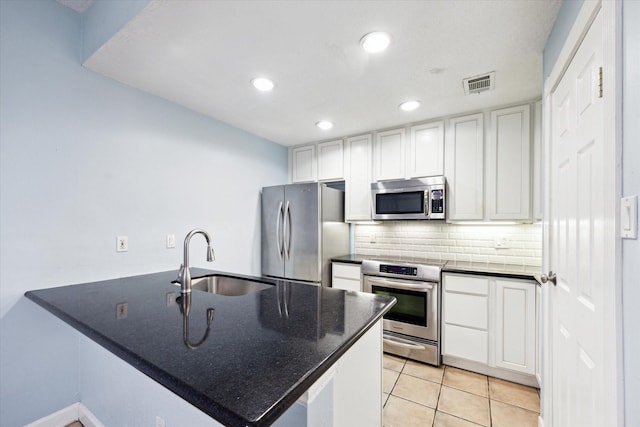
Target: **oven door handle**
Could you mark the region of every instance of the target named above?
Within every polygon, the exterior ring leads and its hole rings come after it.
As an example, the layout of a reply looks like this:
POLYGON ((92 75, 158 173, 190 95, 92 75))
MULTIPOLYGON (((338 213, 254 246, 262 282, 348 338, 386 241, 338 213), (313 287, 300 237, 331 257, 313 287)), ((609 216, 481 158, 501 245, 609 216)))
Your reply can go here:
POLYGON ((435 284, 430 282, 415 282, 420 284, 414 284, 403 281, 401 282, 387 279, 379 280, 368 277, 367 281, 373 285, 377 285, 385 287, 400 289, 415 291, 422 291, 426 292, 434 289, 435 284))
POLYGON ((410 341, 388 336, 389 335, 383 335, 383 342, 394 346, 406 348, 413 350, 425 350, 426 347, 422 345, 416 344, 410 341))

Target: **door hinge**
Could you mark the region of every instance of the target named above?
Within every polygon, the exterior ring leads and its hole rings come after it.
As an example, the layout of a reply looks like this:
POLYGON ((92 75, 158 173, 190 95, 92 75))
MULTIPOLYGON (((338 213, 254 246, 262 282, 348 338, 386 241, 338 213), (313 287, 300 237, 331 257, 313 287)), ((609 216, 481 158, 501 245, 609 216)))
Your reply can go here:
POLYGON ((599 98, 602 98, 603 96, 603 68, 601 67, 599 67, 599 82, 598 86, 599 90, 599 98))

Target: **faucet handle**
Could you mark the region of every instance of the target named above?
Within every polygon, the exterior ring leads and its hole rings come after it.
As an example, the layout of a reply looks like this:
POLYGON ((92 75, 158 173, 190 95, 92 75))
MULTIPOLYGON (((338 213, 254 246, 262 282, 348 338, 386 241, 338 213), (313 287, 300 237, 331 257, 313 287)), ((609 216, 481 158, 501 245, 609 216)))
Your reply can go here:
POLYGON ((185 268, 184 269, 184 264, 181 264, 178 273, 178 279, 181 283, 184 272, 185 268))

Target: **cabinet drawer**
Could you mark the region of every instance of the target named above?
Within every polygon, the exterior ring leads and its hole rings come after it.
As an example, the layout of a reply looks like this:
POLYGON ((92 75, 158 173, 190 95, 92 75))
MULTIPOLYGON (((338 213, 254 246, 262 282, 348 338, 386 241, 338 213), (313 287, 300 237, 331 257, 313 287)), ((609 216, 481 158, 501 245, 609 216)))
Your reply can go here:
POLYGON ((332 274, 334 277, 338 277, 360 281, 360 274, 361 270, 360 265, 356 264, 335 263, 335 261, 332 265, 332 274))
POLYGON ((480 295, 488 295, 489 287, 489 281, 487 278, 471 276, 463 276, 446 274, 444 277, 444 283, 445 291, 452 292, 457 292, 480 295))
POLYGON ((350 291, 361 291, 361 284, 359 280, 346 279, 334 276, 332 280, 332 287, 336 289, 340 289, 350 291))
POLYGON ((481 331, 458 326, 445 324, 443 332, 443 354, 462 358, 487 364, 488 360, 488 333, 485 331, 481 331))
POLYGON ((444 298, 444 322, 484 330, 488 330, 488 301, 487 297, 474 295, 451 293, 445 293, 444 298))

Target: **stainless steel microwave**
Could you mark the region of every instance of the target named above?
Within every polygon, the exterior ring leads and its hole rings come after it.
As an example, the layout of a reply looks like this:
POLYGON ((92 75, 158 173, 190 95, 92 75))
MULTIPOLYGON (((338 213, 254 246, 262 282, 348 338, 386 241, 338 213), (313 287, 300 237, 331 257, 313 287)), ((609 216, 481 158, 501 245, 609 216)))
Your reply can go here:
POLYGON ((371 184, 372 200, 372 219, 377 220, 437 220, 446 218, 446 181, 444 176, 434 176, 430 177, 395 181, 376 182, 371 184))

